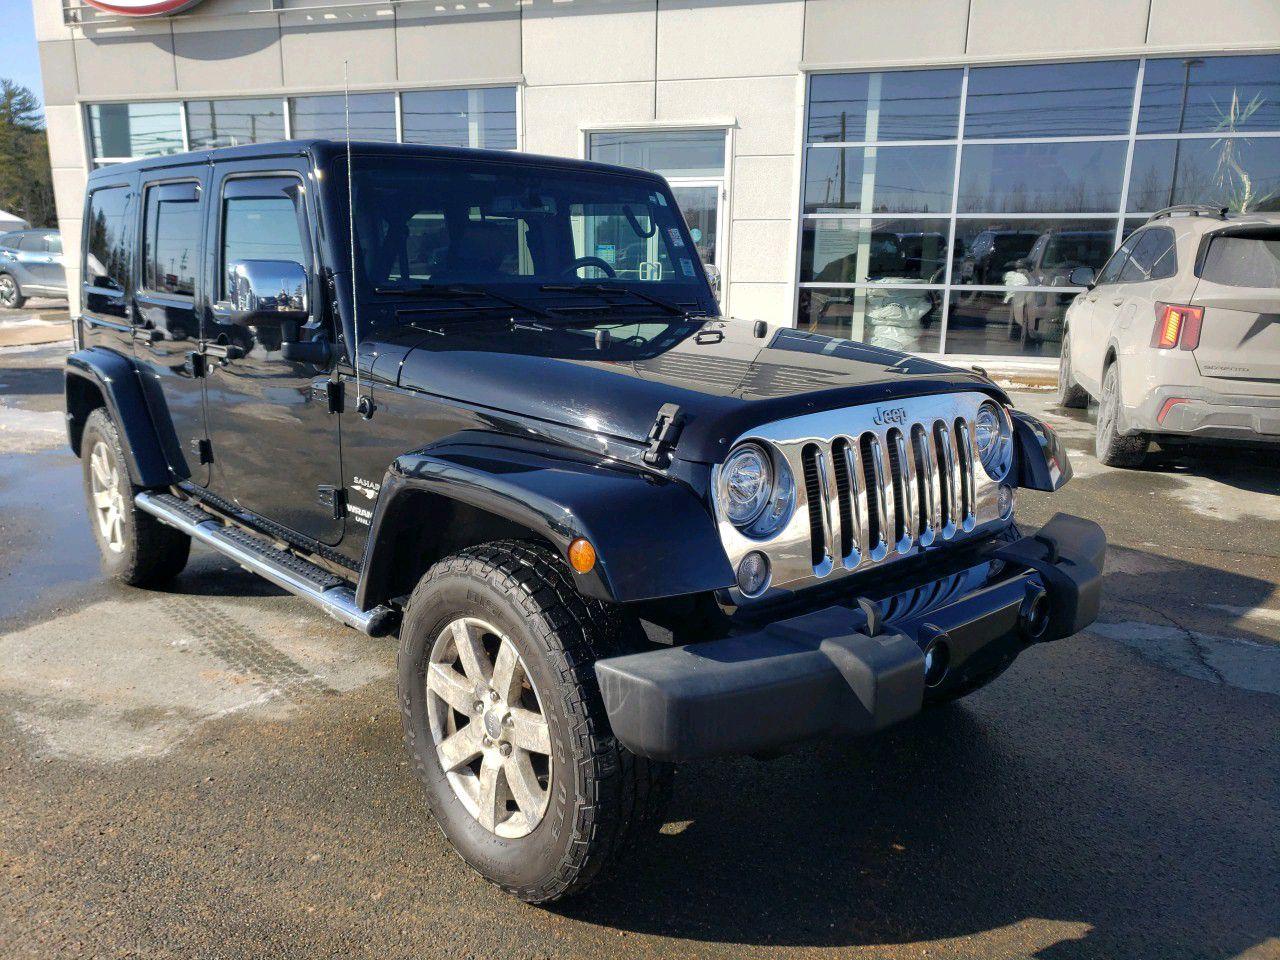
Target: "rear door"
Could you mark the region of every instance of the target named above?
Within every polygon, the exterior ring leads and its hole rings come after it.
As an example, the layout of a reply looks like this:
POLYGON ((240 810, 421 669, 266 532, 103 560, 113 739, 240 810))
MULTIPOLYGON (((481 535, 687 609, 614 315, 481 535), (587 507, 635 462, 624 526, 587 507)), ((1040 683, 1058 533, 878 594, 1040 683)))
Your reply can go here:
POLYGON ((204 388, 197 359, 201 332, 197 303, 200 296, 205 182, 209 172, 207 164, 158 170, 156 180, 143 179, 139 266, 137 271, 135 355, 149 376, 143 378, 152 415, 169 460, 179 476, 204 486, 208 478, 203 395, 204 388))
POLYGON ((82 341, 86 347, 102 346, 127 355, 133 354, 133 311, 128 299, 132 291, 138 204, 136 191, 131 178, 91 184, 86 204, 83 249, 81 313, 82 323, 82 341))
POLYGON ((1100 388, 1102 363, 1106 347, 1109 341, 1117 311, 1123 303, 1123 292, 1119 285, 1120 276, 1138 239, 1138 234, 1134 234, 1113 254, 1099 273, 1092 288, 1080 295, 1072 309, 1072 354, 1074 374, 1096 395, 1100 388))
POLYGON ((1201 375, 1211 380, 1213 389, 1226 393, 1274 395, 1280 393, 1280 226, 1222 231, 1209 235, 1191 305, 1204 308, 1199 344, 1193 353, 1201 375))

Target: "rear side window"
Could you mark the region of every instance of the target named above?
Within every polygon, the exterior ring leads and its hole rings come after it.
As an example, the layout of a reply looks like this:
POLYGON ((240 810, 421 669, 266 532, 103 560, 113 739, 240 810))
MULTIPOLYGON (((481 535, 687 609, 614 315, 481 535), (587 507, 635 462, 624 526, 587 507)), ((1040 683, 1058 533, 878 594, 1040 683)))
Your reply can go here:
POLYGON ((144 230, 144 287, 151 291, 186 297, 194 296, 196 272, 198 268, 201 225, 199 197, 195 183, 179 183, 150 187, 146 194, 146 216, 144 230))
POLYGON ((1175 236, 1172 231, 1165 228, 1152 228, 1135 235, 1138 239, 1126 264, 1120 274, 1120 282, 1143 282, 1166 279, 1177 273, 1175 236))
POLYGON ((61 254, 63 251, 61 236, 56 234, 46 235, 47 252, 54 254, 61 254))
POLYGON ((129 269, 129 252, 126 246, 126 230, 130 193, 128 187, 121 186, 101 189, 93 192, 89 197, 86 227, 84 281, 87 286, 116 291, 124 291, 129 269))
POLYGON ((1280 288, 1280 231, 1273 234, 1258 236, 1214 236, 1210 242, 1201 273, 1202 279, 1229 286, 1259 288, 1280 288))
POLYGON ((44 236, 40 234, 24 234, 18 248, 25 252, 46 252, 46 246, 44 236))
POLYGON ((1136 244, 1141 238, 1141 234, 1134 234, 1125 241, 1106 263, 1097 278, 1096 285, 1107 284, 1117 282, 1121 273, 1127 262, 1136 244))

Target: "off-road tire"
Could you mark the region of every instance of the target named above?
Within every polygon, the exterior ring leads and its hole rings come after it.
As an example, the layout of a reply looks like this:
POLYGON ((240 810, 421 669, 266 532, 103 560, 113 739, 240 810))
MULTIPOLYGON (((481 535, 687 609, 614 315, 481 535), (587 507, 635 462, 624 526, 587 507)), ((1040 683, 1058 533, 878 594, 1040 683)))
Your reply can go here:
POLYGON ((1058 405, 1065 408, 1080 409, 1087 407, 1089 394, 1075 382, 1071 361, 1070 350, 1070 334, 1069 330, 1064 332, 1061 345, 1057 387, 1057 395, 1058 405))
POLYGON ((501 541, 466 549, 437 563, 421 578, 406 607, 398 657, 398 693, 406 746, 435 821, 461 858, 495 886, 528 903, 549 903, 577 893, 599 878, 636 840, 657 830, 672 789, 672 766, 630 754, 611 734, 594 670, 596 659, 625 649, 624 623, 605 605, 578 594, 562 561, 551 549, 528 541, 501 541), (445 777, 429 727, 425 676, 432 645, 443 629, 460 616, 477 617, 493 625, 514 644, 537 691, 550 731, 552 762, 549 806, 538 825, 524 837, 508 840, 485 828, 465 808, 445 777))
POLYGON ((1107 466, 1122 468, 1136 468, 1143 464, 1151 439, 1145 434, 1122 435, 1118 432, 1121 410, 1121 400, 1119 392, 1119 364, 1114 362, 1107 367, 1104 374, 1095 435, 1095 452, 1099 460, 1107 466))
POLYGON ((118 429, 105 409, 97 408, 87 418, 81 442, 81 461, 89 522, 100 552, 102 570, 107 576, 131 586, 152 587, 168 584, 180 573, 188 561, 191 542, 190 537, 162 523, 155 517, 137 508, 133 496, 141 490, 131 478, 118 429), (91 454, 100 441, 105 447, 107 456, 118 472, 123 503, 122 518, 122 550, 111 550, 97 520, 91 476, 91 454))
POLYGON ((19 309, 24 306, 28 298, 22 294, 16 279, 9 274, 0 273, 0 309, 19 309))

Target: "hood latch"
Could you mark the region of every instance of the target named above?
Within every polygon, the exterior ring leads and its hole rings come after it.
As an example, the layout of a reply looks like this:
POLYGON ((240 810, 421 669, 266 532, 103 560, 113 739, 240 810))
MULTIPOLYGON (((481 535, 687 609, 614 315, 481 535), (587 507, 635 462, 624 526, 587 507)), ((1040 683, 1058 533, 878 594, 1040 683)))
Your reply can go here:
POLYGON ((648 447, 643 456, 644 462, 652 467, 666 468, 671 462, 671 454, 677 443, 684 424, 678 404, 668 403, 661 407, 647 437, 648 447))

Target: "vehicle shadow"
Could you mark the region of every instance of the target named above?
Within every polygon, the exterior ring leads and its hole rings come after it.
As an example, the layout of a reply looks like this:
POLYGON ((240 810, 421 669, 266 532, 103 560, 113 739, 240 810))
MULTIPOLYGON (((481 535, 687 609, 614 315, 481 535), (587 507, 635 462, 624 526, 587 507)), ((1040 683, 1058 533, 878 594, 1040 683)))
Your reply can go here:
MULTIPOLYGON (((991 937, 994 951, 1016 936, 1016 955, 1055 960, 1095 957, 1233 956, 1280 934, 1276 859, 1280 817, 1273 800, 1280 764, 1269 746, 1280 732, 1278 698, 1181 676, 1146 662, 1127 647, 1088 634, 1029 650, 1002 679, 959 704, 927 711, 913 721, 866 740, 816 744, 769 763, 737 758, 682 767, 666 827, 623 875, 558 909, 571 918, 625 930, 718 943, 823 947, 918 944, 946 940, 991 937)), ((1191 583, 1212 573, 1238 602, 1261 604, 1274 590, 1270 583, 1182 562, 1176 582, 1191 583)), ((1142 590, 1141 578, 1124 572, 1106 579, 1118 602, 1142 590)), ((1219 631, 1275 645, 1238 622, 1219 631)))

